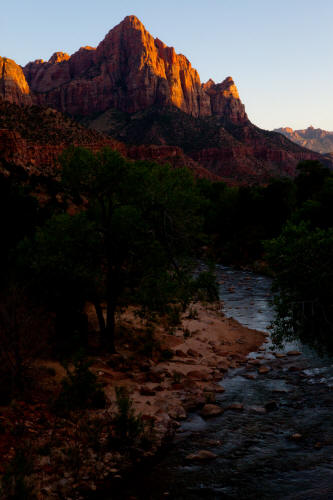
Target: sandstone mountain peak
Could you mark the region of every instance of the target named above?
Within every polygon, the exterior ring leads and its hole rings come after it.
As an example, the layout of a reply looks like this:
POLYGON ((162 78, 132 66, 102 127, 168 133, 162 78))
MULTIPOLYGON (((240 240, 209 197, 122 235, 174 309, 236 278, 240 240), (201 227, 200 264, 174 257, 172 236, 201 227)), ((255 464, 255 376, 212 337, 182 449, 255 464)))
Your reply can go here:
POLYGON ((207 89, 215 85, 215 81, 214 80, 210 78, 207 82, 202 84, 203 87, 207 89))
POLYGON ((106 35, 104 39, 105 41, 110 35, 111 37, 113 32, 117 32, 127 34, 124 36, 131 36, 130 33, 136 31, 144 33, 148 33, 145 28, 145 27, 141 21, 134 15, 129 15, 131 16, 126 16, 119 24, 112 28, 110 30, 106 35))
POLYGON ((32 98, 30 94, 30 90, 21 67, 12 60, 8 58, 0 57, 0 95, 9 102, 27 105, 32 104, 32 98))
POLYGON ((69 59, 70 57, 67 53, 61 52, 55 52, 51 57, 47 63, 54 64, 60 63, 69 59))
POLYGON ((210 97, 212 110, 212 114, 227 116, 231 122, 240 124, 248 121, 244 105, 241 103, 237 88, 232 78, 229 76, 221 83, 217 84, 211 79, 203 85, 203 88, 210 97))
POLYGON ((266 180, 273 174, 294 175, 297 162, 304 159, 318 159, 319 155, 294 144, 279 134, 264 132, 253 125, 248 118, 233 79, 229 75, 219 84, 210 79, 205 83, 201 83, 199 74, 186 57, 150 34, 136 16, 127 16, 123 21, 111 29, 97 47, 84 46, 70 56, 63 52, 55 52, 48 61, 37 60, 26 65, 23 69, 8 59, 0 59, 0 97, 17 104, 32 104, 66 113, 92 128, 102 131, 139 148, 144 145, 145 151, 141 153, 153 159, 161 158, 163 148, 176 157, 181 157, 183 151, 198 165, 206 167, 214 174, 226 179, 266 180))
POLYGON ((285 127, 274 130, 282 134, 292 141, 302 146, 310 149, 317 152, 324 154, 333 152, 333 131, 326 131, 319 128, 314 128, 312 125, 305 129, 295 130, 289 127, 285 127))
POLYGON ((56 52, 47 63, 29 63, 24 69, 25 76, 34 96, 35 103, 40 105, 54 107, 59 110, 74 115, 86 116, 106 111, 111 107, 125 112, 134 113, 155 106, 173 106, 194 117, 202 117, 216 115, 221 116, 226 122, 245 123, 247 119, 244 107, 240 100, 236 87, 230 77, 220 84, 216 84, 211 80, 205 85, 201 84, 199 75, 185 56, 177 53, 173 47, 169 47, 160 40, 152 36, 136 16, 132 15, 127 17, 112 29, 108 33, 96 49, 84 47, 71 56, 61 52, 56 52))
POLYGON ((92 51, 96 50, 96 47, 88 46, 84 46, 80 47, 80 48, 78 52, 83 51, 92 51))
POLYGON ((120 24, 129 25, 131 25, 137 28, 141 28, 145 29, 143 23, 139 20, 137 16, 133 15, 128 15, 130 16, 126 16, 120 24))

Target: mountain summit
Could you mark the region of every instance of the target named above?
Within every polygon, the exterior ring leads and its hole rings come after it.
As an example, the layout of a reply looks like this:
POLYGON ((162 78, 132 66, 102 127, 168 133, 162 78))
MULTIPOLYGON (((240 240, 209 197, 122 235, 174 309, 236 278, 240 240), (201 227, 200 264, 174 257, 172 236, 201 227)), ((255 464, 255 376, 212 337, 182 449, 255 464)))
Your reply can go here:
POLYGON ((289 138, 292 141, 302 146, 312 150, 323 154, 328 153, 333 153, 333 131, 326 131, 319 128, 315 129, 312 125, 306 129, 294 130, 289 127, 280 128, 275 130, 275 132, 278 132, 289 138))
POLYGON ((209 83, 202 85, 198 73, 184 55, 176 53, 174 48, 167 46, 157 38, 152 37, 137 17, 129 16, 109 32, 97 48, 84 47, 70 57, 66 54, 57 52, 46 62, 39 60, 28 64, 24 69, 26 78, 37 104, 51 106, 74 115, 91 115, 112 108, 131 113, 143 110, 155 105, 160 106, 171 105, 194 117, 205 117, 215 115, 220 115, 236 123, 243 123, 247 118, 244 107, 240 100, 235 84, 229 76, 222 84, 209 83))
MULTIPOLYGON (((38 59, 22 68, 9 59, 0 58, 0 97, 14 104, 25 105, 36 104, 43 108, 51 108, 67 114, 86 125, 140 150, 132 151, 132 155, 163 161, 172 154, 172 164, 180 162, 175 157, 195 167, 197 172, 202 167, 216 178, 244 183, 265 182, 272 176, 295 176, 296 166, 300 160, 319 160, 331 165, 332 159, 306 149, 292 142, 281 134, 262 130, 249 121, 233 80, 229 75, 222 83, 216 83, 211 79, 202 84, 198 73, 184 55, 176 53, 174 47, 168 47, 160 40, 151 36, 137 17, 128 16, 108 33, 98 47, 83 46, 71 56, 62 52, 55 52, 48 61, 38 59)), ((10 126, 16 130, 16 123, 10 126)))

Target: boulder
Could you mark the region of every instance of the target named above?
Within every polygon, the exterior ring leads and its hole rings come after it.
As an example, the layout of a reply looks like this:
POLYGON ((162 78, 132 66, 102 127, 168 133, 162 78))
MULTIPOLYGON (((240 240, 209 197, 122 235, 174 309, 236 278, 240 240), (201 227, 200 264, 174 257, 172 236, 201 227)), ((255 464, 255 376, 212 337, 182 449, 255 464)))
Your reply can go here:
POLYGON ((260 374, 264 374, 268 373, 271 369, 270 367, 263 365, 258 369, 258 373, 260 374))
POLYGON ((266 409, 265 407, 253 405, 248 408, 250 412, 260 414, 265 414, 267 410, 266 409))
POLYGON ((295 433, 291 435, 290 438, 292 440, 298 441, 298 440, 302 439, 303 435, 302 437, 302 434, 298 433, 295 433))
POLYGON ((157 393, 155 391, 145 387, 141 387, 140 390, 140 394, 144 396, 153 396, 157 393))
POLYGON ((243 411, 244 407, 245 406, 241 403, 232 403, 232 404, 228 406, 228 409, 236 411, 243 411))
POLYGON ((200 462, 209 461, 217 458, 217 455, 212 452, 208 450, 201 450, 197 452, 192 454, 187 455, 186 458, 187 461, 196 462, 200 462))
POLYGON ((191 348, 187 350, 187 355, 193 357, 198 358, 196 357, 201 357, 202 355, 198 353, 198 352, 193 349, 192 350, 191 348))
POLYGON ((169 415, 172 419, 177 420, 184 420, 187 418, 187 414, 183 406, 179 405, 169 409, 168 412, 169 415))
POLYGON ((213 378, 211 374, 207 372, 196 370, 192 370, 187 373, 187 377, 193 380, 204 381, 209 381, 213 378))
POLYGON ((273 411, 278 409, 278 403, 275 401, 270 401, 265 404, 265 409, 268 411, 273 411))
POLYGON ((187 356, 187 354, 183 351, 181 349, 177 349, 175 352, 175 355, 182 358, 186 358, 187 356))
POLYGON ((248 364, 255 366, 260 365, 260 360, 256 359, 249 359, 248 362, 248 364))
POLYGON ((222 414, 224 410, 220 407, 214 404, 205 404, 200 413, 201 416, 205 418, 210 418, 218 416, 222 414))

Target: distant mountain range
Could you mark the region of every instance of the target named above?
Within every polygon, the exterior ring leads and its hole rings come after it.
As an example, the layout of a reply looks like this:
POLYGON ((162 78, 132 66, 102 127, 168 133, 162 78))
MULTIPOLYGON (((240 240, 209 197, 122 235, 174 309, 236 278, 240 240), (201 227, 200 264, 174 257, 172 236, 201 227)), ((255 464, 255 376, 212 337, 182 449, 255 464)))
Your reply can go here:
POLYGON ((333 153, 333 132, 326 131, 319 128, 315 129, 315 128, 311 126, 306 129, 300 130, 294 130, 288 127, 275 129, 275 132, 281 133, 294 142, 302 146, 322 154, 329 153, 333 153))
MULTIPOLYGON (((91 135, 88 143, 97 148, 111 136, 118 145, 131 156, 147 157, 159 161, 173 160, 174 164, 186 164, 202 175, 243 183, 266 182, 271 176, 294 175, 297 163, 301 160, 320 160, 331 166, 333 160, 296 144, 279 133, 262 130, 250 122, 233 80, 229 77, 217 84, 212 80, 202 84, 197 72, 186 58, 147 32, 141 22, 134 16, 128 16, 117 26, 111 30, 97 48, 84 46, 71 56, 57 51, 48 61, 36 60, 22 68, 9 58, 0 58, 0 94, 4 101, 25 109, 28 117, 35 105, 44 110, 50 108, 65 114, 83 125, 101 133, 98 137, 91 135)), ((28 150, 43 142, 47 135, 45 127, 57 128, 51 112, 48 120, 34 121, 34 138, 14 120, 8 120, 8 106, 6 117, 0 126, 26 137, 28 150)), ((52 138, 58 137, 58 150, 72 142, 66 137, 61 143, 59 132, 48 135, 52 138)), ((74 133, 76 139, 72 143, 83 142, 78 139, 83 128, 74 133)), ((29 126, 28 118, 21 121, 29 126)), ((76 125, 71 122, 72 133, 76 125)), ((41 169, 44 160, 39 160, 41 169)))

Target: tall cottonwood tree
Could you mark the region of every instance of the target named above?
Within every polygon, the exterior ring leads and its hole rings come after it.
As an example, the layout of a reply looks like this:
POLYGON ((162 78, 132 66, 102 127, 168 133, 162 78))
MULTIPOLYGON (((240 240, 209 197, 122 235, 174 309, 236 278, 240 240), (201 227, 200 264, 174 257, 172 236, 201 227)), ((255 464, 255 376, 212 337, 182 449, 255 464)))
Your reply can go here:
MULTIPOLYGON (((196 280, 192 277, 193 263, 193 251, 200 236, 201 219, 199 215, 200 201, 193 176, 187 169, 177 169, 146 162, 129 162, 116 152, 107 149, 94 153, 81 148, 73 148, 64 152, 61 158, 62 170, 62 184, 70 203, 80 207, 80 212, 75 215, 56 216, 37 233, 35 263, 46 280, 53 268, 53 277, 48 283, 52 289, 52 282, 61 297, 63 289, 84 299, 92 301, 95 305, 103 341, 111 352, 115 350, 115 313, 120 302, 131 301, 146 308, 165 312, 171 302, 187 304, 196 292, 196 280), (106 303, 106 320, 102 312, 102 303, 106 303)), ((214 289, 212 280, 201 280, 210 290, 214 289)))

